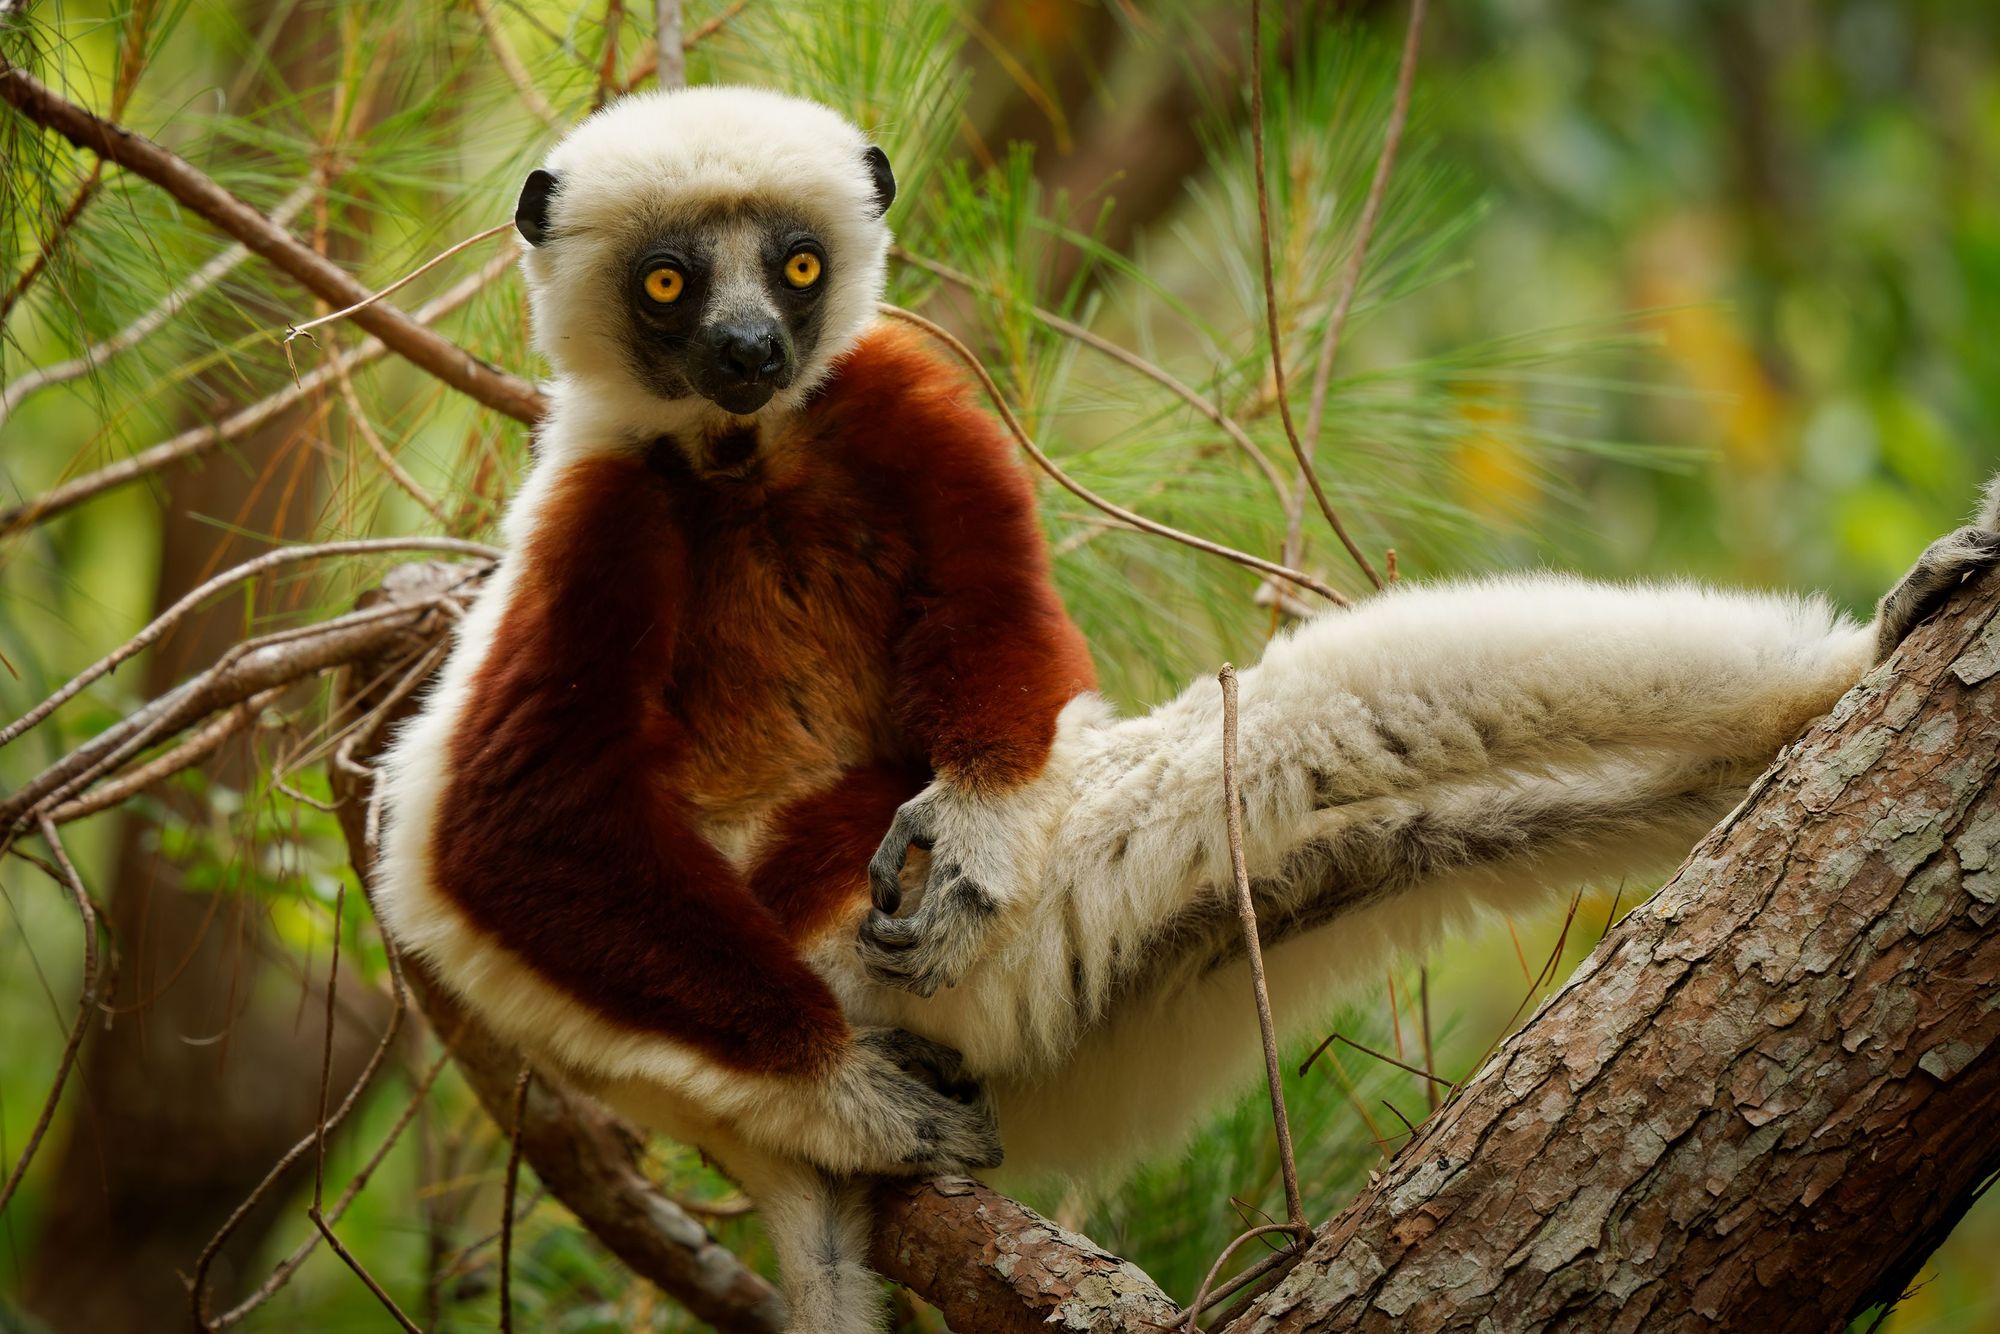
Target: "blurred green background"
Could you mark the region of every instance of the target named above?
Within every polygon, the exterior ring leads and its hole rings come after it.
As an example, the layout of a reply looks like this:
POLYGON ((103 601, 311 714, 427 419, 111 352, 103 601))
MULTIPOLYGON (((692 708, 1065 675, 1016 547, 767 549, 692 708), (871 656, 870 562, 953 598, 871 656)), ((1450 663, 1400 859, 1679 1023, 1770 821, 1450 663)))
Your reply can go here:
MULTIPOLYGON (((1859 616, 2000 462, 2000 8, 1943 1, 1461 0, 1437 5, 1425 32, 1413 114, 1334 374, 1320 453, 1328 486, 1376 563, 1393 546, 1406 578, 1545 564, 1599 573, 1822 589, 1859 616)), ((1157 386, 1050 332, 1025 306, 1051 306, 1154 360, 1229 408, 1271 458, 1284 459, 1262 331, 1242 5, 1076 0, 987 3, 690 4, 689 78, 758 81, 825 98, 886 143, 905 187, 892 219, 909 251, 973 275, 972 295, 899 263, 893 292, 973 339, 1036 434, 1083 481, 1150 514, 1273 557, 1283 548, 1286 514, 1254 466, 1157 386)), ((0 1220, 0 1325, 113 1331, 177 1326, 194 1254, 273 1160, 313 1124, 324 976, 343 857, 315 750, 325 700, 300 691, 196 772, 71 830, 70 845, 119 931, 120 984, 18 1198, 0 1220)), ((166 142, 377 286, 509 212, 518 181, 559 132, 646 63, 652 7, 506 0, 440 5, 185 2, 8 6, 0 50, 80 101, 166 142)), ((0 719, 17 716, 205 576, 274 542, 427 531, 483 538, 526 455, 522 429, 385 360, 209 454, 0 537, 0 719), (372 430, 430 505, 395 483, 365 439, 372 430)), ((290 375, 273 333, 321 310, 254 261, 236 266, 128 352, 65 384, 21 392, 26 378, 118 333, 227 246, 157 191, 0 112, 1 508, 280 392, 290 375)), ((1386 120, 1406 11, 1401 5, 1277 3, 1269 17, 1271 191, 1286 358, 1299 417, 1386 120)), ((494 1230, 506 1145, 447 1070, 342 1223, 342 1235, 407 1308, 441 1329, 493 1326, 494 1230)), ((1100 523, 1055 491, 1043 501, 1062 586, 1122 703, 1147 704, 1226 657, 1252 661, 1275 623, 1252 575, 1100 523)), ((1440 1072, 1461 1077, 1649 885, 1556 894, 1551 908, 1362 979, 1328 1027, 1418 1062, 1427 988, 1440 1072)), ((1267 1112, 1250 1096, 1191 1147, 1105 1200, 1052 1192, 1033 1201, 1141 1264, 1183 1301, 1248 1211, 1280 1207, 1267 1112)), ((0 1160, 11 1165, 39 1108, 74 1006, 78 968, 74 911, 33 866, 0 862, 0 1160)), ((245 634, 315 620, 347 605, 389 562, 330 562, 230 598, 0 753, 0 787, 11 788, 245 634)), ((1427 1106, 1422 1080, 1338 1046, 1290 1090, 1309 1206, 1331 1213, 1427 1106)), ((523 1223, 516 1286, 526 1328, 685 1328, 673 1305, 625 1276, 556 1205, 538 1201, 523 1223)), ((1901 1332, 2000 1329, 2000 1199, 1971 1212, 1883 1328, 1901 1332)), ((371 1296, 322 1253, 244 1326, 329 1331, 383 1326, 371 1296)), ((357 1068, 386 1012, 381 945, 349 901, 338 1068, 357 1068)), ((504 273, 439 326, 496 365, 535 375, 517 279, 504 273)), ((345 1182, 395 1127, 436 1046, 416 1033, 329 1156, 329 1181, 345 1182)), ((216 1269, 217 1309, 259 1282, 309 1231, 297 1182, 216 1269)), ((656 1163, 678 1194, 731 1211, 730 1187, 666 1144, 656 1163)), ((1309 512, 1303 562, 1354 593, 1366 586, 1309 512)), ((398 294, 409 309, 489 262, 489 243, 398 294)), ((308 371, 361 338, 338 325, 293 348, 308 371)), ((717 1236, 765 1265, 754 1218, 728 1216, 717 1236)))

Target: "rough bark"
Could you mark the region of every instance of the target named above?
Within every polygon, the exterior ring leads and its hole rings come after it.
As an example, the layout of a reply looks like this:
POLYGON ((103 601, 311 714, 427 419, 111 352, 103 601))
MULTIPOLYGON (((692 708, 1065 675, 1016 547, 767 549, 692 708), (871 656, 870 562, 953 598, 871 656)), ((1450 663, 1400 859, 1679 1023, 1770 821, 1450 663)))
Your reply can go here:
POLYGON ((876 1195, 877 1225, 873 1262, 878 1271, 916 1291, 944 1313, 954 1334, 1030 1334, 1051 1329, 1066 1334, 1173 1328, 1182 1313, 1141 1269, 969 1178, 940 1178, 927 1181, 885 1183, 876 1195))
POLYGON ((1698 847, 1669 887, 1615 929, 1566 986, 1320 1235, 1288 1279, 1228 1327, 1236 1334, 1293 1331, 1835 1329, 1866 1305, 1894 1297, 2000 1166, 2000 1099, 2000 715, 2000 573, 1988 573, 1786 752, 1741 808, 1698 847))

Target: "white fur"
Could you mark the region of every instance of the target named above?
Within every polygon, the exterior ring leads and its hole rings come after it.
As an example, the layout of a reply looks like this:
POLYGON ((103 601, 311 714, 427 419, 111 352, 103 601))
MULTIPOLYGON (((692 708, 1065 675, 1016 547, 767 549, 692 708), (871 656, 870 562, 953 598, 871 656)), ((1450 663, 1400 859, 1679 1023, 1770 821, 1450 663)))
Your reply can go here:
MULTIPOLYGON (((1241 760, 1247 854, 1264 913, 1274 1006, 1289 1031, 1316 1023, 1338 987, 1480 907, 1514 909, 1580 878, 1622 876, 1678 857, 1794 733, 1851 685, 1870 661, 1870 636, 1811 601, 1531 576, 1399 591, 1302 625, 1241 676, 1241 760)), ((554 151, 553 241, 525 257, 538 343, 556 371, 537 461, 504 521, 508 557, 461 626, 451 659, 385 760, 386 825, 375 895, 386 926, 504 1036, 597 1091, 630 1117, 711 1151, 758 1199, 782 1261, 795 1331, 862 1334, 880 1321, 860 1189, 842 1175, 881 1169, 908 1153, 906 1078, 865 1043, 822 1080, 742 1076, 671 1040, 606 1022, 477 927, 434 885, 431 846, 450 772, 450 741, 520 580, 522 555, 560 476, 579 460, 719 420, 706 403, 662 400, 634 381, 603 317, 634 233, 687 222, 727 229, 735 207, 776 200, 809 216, 830 251, 826 322, 816 360, 756 417, 762 440, 779 448, 808 389, 872 321, 887 248, 857 130, 823 107, 752 90, 707 88, 626 98, 587 121, 554 151)), ((1054 754, 1040 778, 998 799, 936 787, 937 850, 973 874, 992 902, 974 923, 928 907, 954 942, 943 960, 954 984, 925 999, 872 982, 855 952, 853 921, 823 939, 812 960, 862 1033, 901 1027, 957 1047, 998 1103, 1013 1173, 1099 1175, 1170 1145, 1251 1071, 1259 1048, 1227 899, 1217 686, 1205 681, 1149 714, 1125 719, 1091 696, 1064 710, 1054 754)), ((724 851, 740 860, 756 837, 753 819, 724 851)))

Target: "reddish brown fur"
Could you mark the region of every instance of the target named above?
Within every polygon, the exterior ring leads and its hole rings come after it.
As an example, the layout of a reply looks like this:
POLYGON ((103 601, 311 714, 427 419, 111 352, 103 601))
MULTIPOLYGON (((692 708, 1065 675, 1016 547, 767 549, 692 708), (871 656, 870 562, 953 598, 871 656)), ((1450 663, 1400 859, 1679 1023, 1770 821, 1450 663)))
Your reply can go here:
POLYGON ((876 332, 859 347, 812 406, 734 474, 697 474, 666 441, 647 458, 606 458, 572 466, 527 550, 520 584, 458 728, 434 849, 439 884, 482 926, 550 979, 618 1023, 677 1038, 739 1069, 806 1074, 838 1054, 848 1033, 833 996, 799 956, 799 945, 843 921, 865 891, 865 864, 895 811, 931 774, 986 791, 1031 779, 1046 761, 1060 707, 1095 681, 1087 650, 1054 594, 1028 482, 1005 440, 954 376, 900 333, 876 332), (746 881, 713 847, 714 835, 763 820, 760 856, 746 881))

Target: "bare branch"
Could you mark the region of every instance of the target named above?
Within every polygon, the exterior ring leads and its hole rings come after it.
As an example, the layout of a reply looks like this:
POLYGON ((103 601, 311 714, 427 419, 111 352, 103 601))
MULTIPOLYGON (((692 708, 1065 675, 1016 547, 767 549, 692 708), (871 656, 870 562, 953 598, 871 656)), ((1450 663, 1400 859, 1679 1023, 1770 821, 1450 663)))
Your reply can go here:
MULTIPOLYGON (((705 40, 713 36, 747 7, 748 0, 734 0, 722 11, 691 30, 685 32, 680 41, 680 48, 683 53, 693 49, 705 40)), ((629 70, 620 92, 630 92, 641 82, 657 73, 659 64, 657 43, 642 51, 629 70)), ((684 63, 682 81, 684 83, 684 63)))
POLYGON ((1260 256, 1269 349, 1276 401, 1287 439, 1297 461, 1302 479, 1307 482, 1329 525, 1374 586, 1379 590, 1384 582, 1350 535, 1327 497, 1292 420, 1284 371, 1282 339, 1274 277, 1269 198, 1264 149, 1263 52, 1260 0, 1251 0, 1250 46, 1251 124, 1255 186, 1260 228, 1260 256))
MULTIPOLYGON (((1381 149, 1348 258, 1339 294, 1319 351, 1311 387, 1303 445, 1307 472, 1302 474, 1289 503, 1287 536, 1282 558, 1289 564, 1300 560, 1306 480, 1315 464, 1332 369, 1347 319, 1360 284, 1367 253, 1380 214, 1407 120, 1428 0, 1412 0, 1392 107, 1381 149)), ((1394 553, 1390 553, 1389 583, 1395 582, 1394 553)))
MULTIPOLYGON (((146 340, 182 310, 237 268, 251 253, 241 242, 231 244, 204 264, 183 283, 166 293, 153 307, 111 337, 87 347, 73 359, 25 373, 0 390, 0 425, 26 398, 43 389, 78 379, 146 340)), ((269 215, 273 226, 286 227, 313 198, 317 187, 310 183, 293 190, 269 215)), ((0 536, 8 530, 4 521, 0 519, 0 536)))
POLYGON ((655 46, 658 84, 662 89, 676 89, 684 86, 686 81, 683 39, 681 29, 682 16, 679 0, 656 0, 655 46))
POLYGON ((360 401, 347 370, 344 357, 337 355, 328 364, 333 371, 342 401, 347 410, 349 421, 390 479, 443 527, 449 528, 451 521, 441 504, 410 475, 381 438, 360 401))
POLYGON ((885 1182, 875 1192, 874 1268, 915 1290, 943 1312, 951 1328, 961 1334, 1041 1334, 1052 1329, 1071 1334, 1128 1334, 1132 1331, 1174 1329, 1183 1313, 1141 1270, 1000 1193, 968 1178, 940 1178, 927 1181, 885 1182))
POLYGON ((81 787, 120 766, 142 750, 243 700, 404 643, 408 634, 445 619, 437 600, 395 603, 241 644, 205 671, 98 734, 0 801, 0 836, 40 809, 63 802, 81 787))
POLYGON ((202 761, 233 736, 254 724, 263 711, 284 692, 282 687, 261 693, 215 716, 181 744, 80 797, 61 804, 49 812, 50 819, 60 826, 113 807, 202 761))
MULTIPOLYGON (((370 294, 355 278, 286 232, 182 158, 149 139, 102 118, 60 96, 31 75, 0 58, 0 97, 29 119, 158 186, 330 304, 346 307, 365 300, 370 294)), ((545 413, 545 400, 532 384, 494 368, 389 304, 374 304, 356 312, 355 321, 399 355, 476 400, 522 422, 533 423, 545 413)))
POLYGON ((47 236, 43 237, 31 259, 4 294, 0 294, 0 324, 4 322, 51 262, 80 220, 84 211, 94 199, 101 185, 103 161, 94 161, 85 178, 73 193, 69 202, 56 220, 47 236))
MULTIPOLYGON (((282 390, 235 413, 215 425, 192 428, 163 443, 54 488, 40 496, 0 512, 0 540, 45 521, 107 491, 132 482, 168 466, 196 460, 257 429, 340 377, 387 354, 389 347, 373 337, 282 390)), ((412 318, 425 325, 465 304, 512 265, 512 252, 495 257, 485 267, 423 307, 412 318)))
POLYGON ((972 350, 948 331, 917 313, 884 303, 879 308, 885 316, 917 326, 951 350, 976 376, 1010 432, 1036 465, 1072 494, 1107 514, 1144 531, 1310 589, 1338 605, 1350 605, 1348 598, 1313 577, 1249 554, 1186 533, 1105 500, 1072 479, 1036 445, 1005 400, 997 384, 972 350))
POLYGON ((454 244, 426 261, 399 279, 344 308, 288 328, 284 341, 286 345, 317 327, 356 316, 450 258, 479 243, 514 228, 514 222, 510 220, 483 230, 454 244))
POLYGON ((15 1165, 0 1188, 0 1212, 5 1212, 49 1128, 90 1020, 97 1012, 106 970, 100 970, 97 934, 97 915, 87 891, 53 823, 45 816, 40 822, 42 835, 60 872, 58 880, 73 897, 82 925, 83 975, 76 1015, 58 1061, 57 1074, 15 1165))
MULTIPOLYGON (((449 1060, 449 1053, 443 1053, 436 1058, 415 1087, 401 1114, 325 1216, 329 1226, 338 1222, 393 1148, 410 1122, 417 1114, 449 1060)), ((318 1246, 324 1234, 316 1228, 274 1270, 257 1289, 236 1306, 213 1322, 216 1328, 234 1324, 266 1302, 281 1289, 318 1246)))
POLYGON ((505 75, 515 88, 523 104, 551 130, 562 129, 562 120, 538 89, 516 50, 505 34, 491 0, 470 0, 486 37, 488 49, 505 75))
POLYGON ((119 647, 82 672, 20 718, 0 730, 0 746, 4 746, 31 729, 88 686, 155 643, 195 609, 220 592, 287 565, 333 557, 415 550, 434 550, 498 560, 500 553, 496 548, 455 538, 414 536, 407 538, 375 538, 286 547, 270 552, 218 574, 185 595, 119 647))
POLYGON ((499 1242, 499 1323, 502 1334, 513 1334, 513 1307, 511 1289, 511 1264, 514 1211, 521 1159, 521 1133, 529 1087, 533 1075, 532 1068, 524 1062, 516 1083, 513 1101, 513 1118, 509 1128, 509 1155, 505 1174, 499 1242))
POLYGON ((1185 1314, 1183 1329, 1193 1334, 1198 1318, 1208 1304, 1215 1279, 1232 1254, 1251 1239, 1277 1232, 1288 1233, 1296 1246, 1310 1236, 1298 1183, 1294 1151, 1284 1097, 1275 1028, 1269 998, 1253 899, 1246 867, 1242 828, 1242 803, 1237 762, 1238 740, 1238 678, 1232 665, 1225 663, 1218 674, 1223 704, 1222 772, 1225 820, 1231 865, 1266 1065, 1268 1091, 1289 1218, 1283 1223, 1252 1228, 1232 1241, 1215 1260, 1185 1314))
MULTIPOLYGON (((328 1113, 331 1052, 340 951, 340 913, 346 889, 343 884, 337 892, 331 957, 326 985, 326 1028, 319 1117, 312 1131, 283 1155, 218 1230, 199 1254, 190 1283, 190 1308, 196 1328, 205 1331, 225 1328, 242 1319, 275 1292, 310 1251, 309 1244, 294 1258, 282 1263, 271 1279, 234 1308, 220 1316, 210 1318, 206 1309, 206 1276, 225 1243, 249 1213, 308 1151, 315 1154, 314 1198, 310 1213, 319 1229, 340 1249, 320 1215, 323 1186, 324 1138, 342 1123, 358 1104, 386 1060, 409 1009, 409 992, 399 956, 386 934, 381 938, 387 955, 394 1005, 377 1045, 337 1108, 328 1113)), ((345 1207, 345 1199, 332 1215, 336 1220, 345 1207)))

